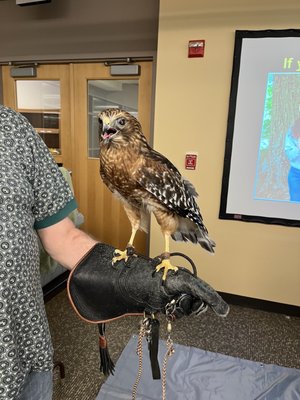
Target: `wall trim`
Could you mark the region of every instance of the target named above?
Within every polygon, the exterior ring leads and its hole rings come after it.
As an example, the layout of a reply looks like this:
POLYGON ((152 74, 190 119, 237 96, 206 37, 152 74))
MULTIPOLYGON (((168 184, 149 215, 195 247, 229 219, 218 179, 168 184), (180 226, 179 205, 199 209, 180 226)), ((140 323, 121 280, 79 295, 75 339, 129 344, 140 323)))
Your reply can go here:
POLYGON ((276 313, 283 314, 290 316, 300 317, 300 307, 298 306, 281 303, 259 299, 248 297, 222 292, 218 292, 226 302, 232 305, 236 305, 249 308, 258 309, 264 311, 276 313))
POLYGON ((29 59, 20 57, 17 59, 11 59, 9 60, 0 58, 0 65, 21 66, 37 66, 40 64, 59 64, 82 63, 103 63, 108 66, 115 64, 128 64, 146 61, 150 62, 154 62, 155 56, 153 55, 136 56, 116 57, 107 57, 93 56, 95 57, 80 55, 74 55, 73 57, 65 58, 65 56, 55 56, 47 58, 39 57, 37 58, 33 57, 29 59))
POLYGON ((56 277, 47 284, 42 288, 43 290, 44 302, 46 303, 59 293, 66 288, 67 284, 67 280, 70 272, 71 271, 67 270, 60 275, 56 277))

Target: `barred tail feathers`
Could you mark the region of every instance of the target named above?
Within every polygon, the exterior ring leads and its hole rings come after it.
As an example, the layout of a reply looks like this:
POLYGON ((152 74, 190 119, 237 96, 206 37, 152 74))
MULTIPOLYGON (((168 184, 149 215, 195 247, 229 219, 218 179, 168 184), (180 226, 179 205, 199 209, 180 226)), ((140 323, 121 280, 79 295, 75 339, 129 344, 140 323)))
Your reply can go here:
POLYGON ((188 219, 179 217, 179 224, 177 230, 171 237, 176 241, 185 241, 185 242, 189 241, 195 244, 199 243, 204 249, 211 253, 214 253, 215 242, 209 238, 208 233, 204 225, 200 226, 188 219))

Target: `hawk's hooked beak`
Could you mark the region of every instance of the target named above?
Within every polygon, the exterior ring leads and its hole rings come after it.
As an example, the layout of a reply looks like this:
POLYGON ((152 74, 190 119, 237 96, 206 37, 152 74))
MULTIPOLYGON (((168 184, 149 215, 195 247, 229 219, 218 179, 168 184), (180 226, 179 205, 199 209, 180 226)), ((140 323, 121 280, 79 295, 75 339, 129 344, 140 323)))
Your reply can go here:
POLYGON ((104 140, 110 140, 117 132, 117 130, 113 128, 112 128, 108 125, 103 125, 102 133, 101 136, 103 139, 104 140))

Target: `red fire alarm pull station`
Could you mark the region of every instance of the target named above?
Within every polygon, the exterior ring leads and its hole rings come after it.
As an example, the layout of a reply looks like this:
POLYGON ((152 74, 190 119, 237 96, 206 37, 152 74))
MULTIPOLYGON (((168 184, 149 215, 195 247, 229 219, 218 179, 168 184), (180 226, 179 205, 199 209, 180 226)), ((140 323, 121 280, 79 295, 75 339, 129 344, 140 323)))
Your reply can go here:
POLYGON ((195 153, 187 153, 185 157, 185 169, 190 170, 195 170, 197 165, 197 156, 199 156, 195 153))
POLYGON ((205 40, 191 40, 190 42, 189 40, 188 51, 188 57, 192 58, 195 57, 204 57, 205 40))

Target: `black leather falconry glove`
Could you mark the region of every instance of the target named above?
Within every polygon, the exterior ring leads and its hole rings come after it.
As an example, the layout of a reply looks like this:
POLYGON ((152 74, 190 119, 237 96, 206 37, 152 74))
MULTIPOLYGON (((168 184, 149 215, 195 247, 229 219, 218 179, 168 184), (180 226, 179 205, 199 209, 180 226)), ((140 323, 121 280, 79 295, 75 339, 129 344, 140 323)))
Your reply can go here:
MULTIPOLYGON (((142 315, 146 313, 151 314, 160 312, 169 314, 173 319, 186 315, 197 314, 204 311, 209 307, 219 316, 226 316, 230 308, 213 288, 186 269, 179 267, 178 271, 168 273, 166 280, 162 283, 162 273, 154 270, 160 259, 152 259, 141 256, 131 256, 126 263, 122 261, 112 266, 112 260, 115 249, 108 245, 98 243, 89 251, 71 272, 68 281, 68 293, 70 301, 77 314, 87 322, 99 324, 100 338, 100 348, 106 349, 106 342, 104 332, 105 323, 127 315, 142 315)), ((109 356, 102 351, 101 369, 106 375, 113 371, 113 365, 110 359, 104 359, 109 356)))

